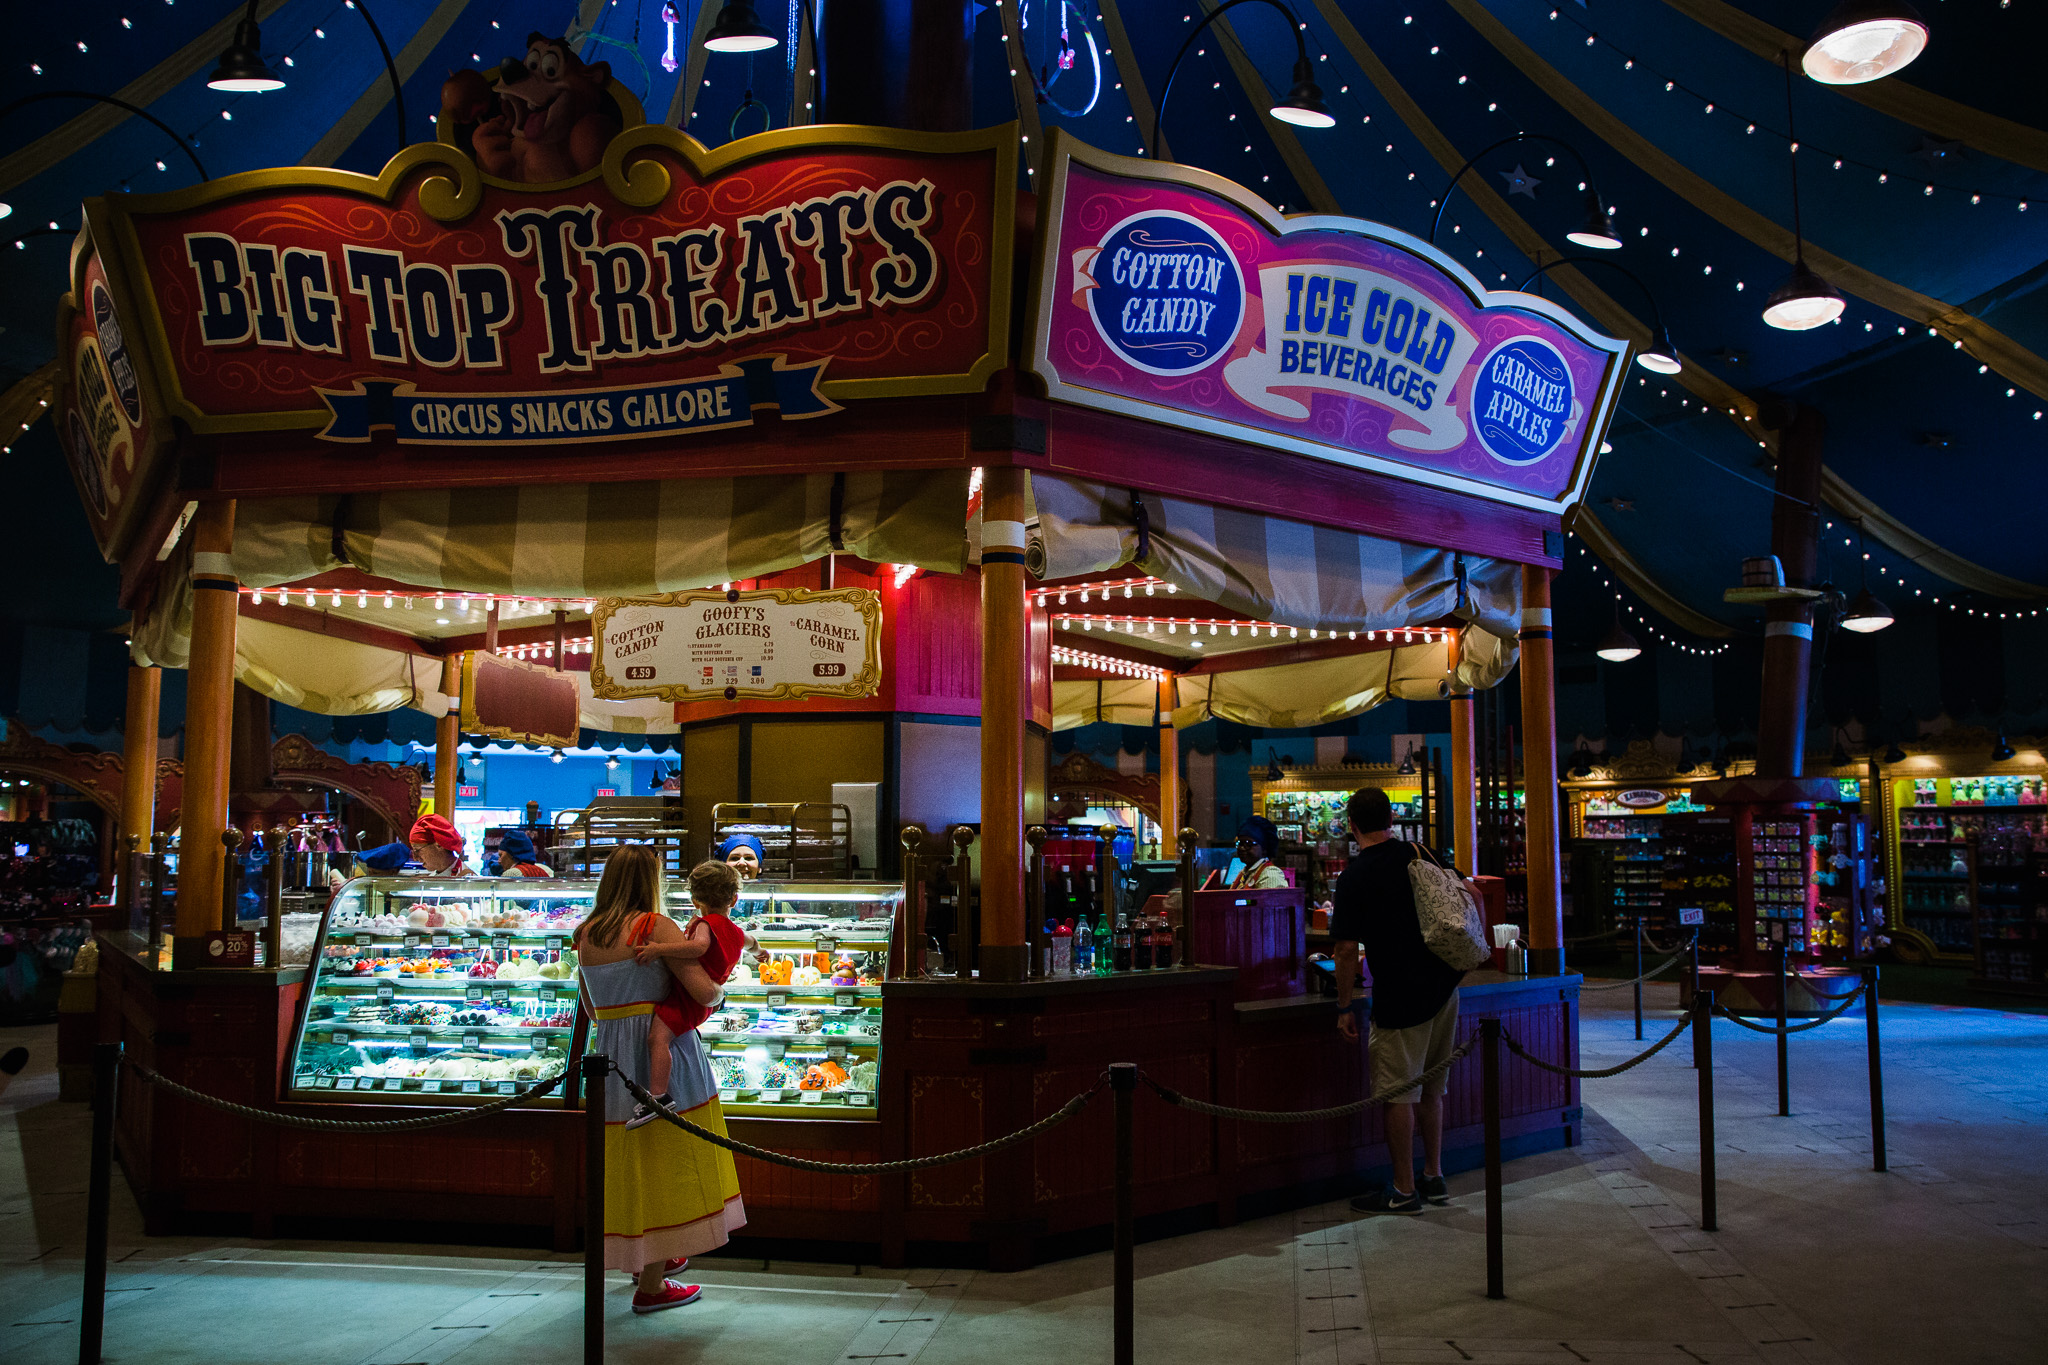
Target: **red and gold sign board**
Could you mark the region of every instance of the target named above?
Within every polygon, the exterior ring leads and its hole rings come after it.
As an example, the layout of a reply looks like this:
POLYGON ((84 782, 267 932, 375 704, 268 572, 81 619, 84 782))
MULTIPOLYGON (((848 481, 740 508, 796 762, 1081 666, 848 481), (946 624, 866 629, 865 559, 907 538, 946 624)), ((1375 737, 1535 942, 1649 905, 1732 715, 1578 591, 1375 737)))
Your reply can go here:
POLYGON ((507 741, 549 747, 571 747, 577 742, 580 725, 580 697, 574 674, 481 651, 470 651, 464 655, 461 678, 461 705, 459 721, 461 731, 507 741))
POLYGON ((712 700, 786 700, 809 697, 858 698, 873 696, 881 685, 882 612, 878 593, 867 589, 699 590, 646 599, 600 600, 593 614, 592 693, 613 700, 656 698, 679 703, 712 700))
POLYGON ((163 429, 161 405, 149 367, 137 354, 134 334, 122 325, 129 313, 119 307, 103 261, 84 241, 73 253, 72 288, 59 303, 59 335, 65 362, 57 390, 55 410, 58 435, 89 522, 103 551, 126 541, 148 504, 159 436, 163 429))
POLYGON ((572 461, 580 451, 677 441, 765 421, 827 418, 849 399, 977 391, 1007 363, 1016 148, 1014 127, 945 135, 853 127, 784 129, 707 150, 688 135, 635 118, 581 175, 536 185, 487 176, 461 147, 438 143, 406 147, 375 176, 296 166, 237 175, 167 195, 113 195, 86 202, 88 274, 104 268, 110 309, 94 336, 89 280, 72 308, 71 360, 92 376, 72 401, 97 461, 74 459, 87 505, 106 504, 101 548, 118 552, 123 481, 146 474, 151 422, 174 418, 200 438, 275 431, 334 450, 421 447, 420 455, 501 452, 572 461), (134 372, 124 379, 106 338, 111 320, 134 372), (91 350, 110 363, 102 383, 91 350))

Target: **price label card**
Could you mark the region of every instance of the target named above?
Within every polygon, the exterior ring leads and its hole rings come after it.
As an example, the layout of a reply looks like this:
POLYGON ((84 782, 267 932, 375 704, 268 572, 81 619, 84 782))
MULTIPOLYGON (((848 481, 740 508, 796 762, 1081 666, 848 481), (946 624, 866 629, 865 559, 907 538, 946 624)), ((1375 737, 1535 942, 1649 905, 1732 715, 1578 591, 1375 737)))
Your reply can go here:
POLYGON ((432 935, 431 941, 433 948, 446 948, 450 946, 451 939, 447 933, 436 933, 432 935))
POLYGON ((480 986, 469 986, 466 991, 465 998, 467 1003, 480 1004, 486 999, 484 989, 480 986))
POLYGON ((355 1090, 357 1083, 356 1078, 350 1077, 338 1078, 335 1084, 335 1088, 339 1090, 355 1090))
POLYGON ((850 990, 835 991, 834 1000, 835 1005, 842 1008, 858 1008, 858 993, 850 990))
POLYGON ((479 1033, 467 1032, 462 1035, 462 1047, 466 1050, 476 1050, 480 1048, 481 1041, 479 1033))
POLYGON ((859 1091, 842 1091, 844 1103, 851 1105, 870 1105, 874 1102, 871 1092, 859 1091))
POLYGON ((499 1008, 503 1008, 509 1006, 510 994, 509 988, 492 989, 491 995, 492 1003, 499 1008))
POLYGON ((799 1091, 801 1104, 819 1104, 825 1099, 824 1091, 799 1091))
POLYGON ((545 938, 545 944, 546 948, 552 951, 559 951, 563 946, 564 941, 562 937, 558 935, 553 935, 545 938))
POLYGON ((772 991, 767 994, 767 1004, 769 1008, 781 1008, 789 1005, 792 996, 786 991, 772 991))
POLYGON ((731 1103, 736 1102, 738 1095, 737 1090, 721 1090, 718 1096, 721 1103, 731 1103))
POLYGON ((410 1034, 409 1041, 411 1046, 416 1049, 423 1049, 429 1045, 429 1035, 423 1030, 413 1030, 410 1034))
POLYGON ((460 945, 467 950, 473 950, 480 949, 483 941, 480 936, 474 934, 464 935, 460 945))
POLYGON ((530 1050, 535 1053, 540 1053, 547 1050, 549 1039, 543 1032, 536 1030, 530 1039, 530 1050))
POLYGON ((826 1057, 836 1060, 843 1060, 847 1055, 847 1045, 843 1042, 831 1042, 826 1045, 826 1057))
POLYGON ((333 1089, 337 1087, 337 1080, 333 1077, 321 1077, 316 1080, 315 1084, 316 1088, 333 1089))
POLYGON ((436 1079, 422 1080, 420 1088, 423 1093, 438 1093, 442 1088, 442 1081, 436 1079))
POLYGON ((390 1000, 393 987, 388 980, 379 984, 377 988, 377 998, 380 1000, 390 1000))
POLYGON ((508 1081, 498 1082, 497 1090, 500 1095, 511 1095, 517 1093, 518 1088, 515 1082, 508 1081))
POLYGON ((829 936, 819 936, 814 941, 815 950, 821 952, 831 952, 837 950, 839 940, 829 936))
POLYGON ((407 950, 416 950, 420 945, 421 940, 419 934, 409 933, 404 936, 404 945, 407 950))
POLYGON ((491 945, 495 950, 508 950, 510 946, 510 939, 508 935, 497 934, 492 936, 491 945))
POLYGON ((352 1036, 349 1031, 336 1029, 329 1035, 333 1044, 347 1044, 352 1036))
POLYGON ((388 1078, 383 1081, 382 1089, 388 1091, 402 1091, 405 1087, 404 1079, 397 1078, 388 1078))
POLYGON ((780 1040, 770 1040, 766 1044, 767 1055, 772 1059, 780 1059, 784 1056, 787 1044, 780 1040))
POLYGON ((461 1082, 460 1091, 465 1094, 478 1094, 481 1090, 481 1082, 476 1080, 466 1080, 461 1082))
POLYGON ((557 998, 557 992, 551 989, 543 989, 538 992, 538 999, 541 1004, 551 1004, 555 1002, 557 998))
POLYGON ((780 1090, 764 1090, 762 1098, 766 1101, 780 1102, 787 1103, 799 1092, 787 1089, 780 1090))

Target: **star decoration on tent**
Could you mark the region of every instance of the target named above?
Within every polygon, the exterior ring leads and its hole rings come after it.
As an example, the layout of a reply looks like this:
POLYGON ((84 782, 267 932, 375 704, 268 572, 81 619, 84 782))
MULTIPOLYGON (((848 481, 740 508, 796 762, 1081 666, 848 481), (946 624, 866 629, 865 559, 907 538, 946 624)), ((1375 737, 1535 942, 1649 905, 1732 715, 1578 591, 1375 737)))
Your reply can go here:
POLYGON ((1498 172, 1506 182, 1508 195, 1521 194, 1533 200, 1537 197, 1535 191, 1542 181, 1529 175, 1519 162, 1513 171, 1498 172))
POLYGON ((1931 171, 1940 169, 1964 160, 1968 154, 1965 145, 1961 140, 1946 140, 1924 134, 1913 147, 1910 154, 1920 161, 1931 171))
POLYGON ((1616 512, 1631 512, 1635 510, 1635 500, 1617 496, 1611 496, 1603 500, 1606 505, 1616 512))

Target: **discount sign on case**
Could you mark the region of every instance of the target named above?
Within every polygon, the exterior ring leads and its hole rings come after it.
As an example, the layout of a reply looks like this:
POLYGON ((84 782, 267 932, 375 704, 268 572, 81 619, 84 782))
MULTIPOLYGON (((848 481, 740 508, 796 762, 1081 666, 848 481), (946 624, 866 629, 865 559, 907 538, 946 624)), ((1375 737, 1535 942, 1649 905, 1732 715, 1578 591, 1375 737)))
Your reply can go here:
POLYGON ((782 589, 761 591, 689 591, 648 599, 610 599, 597 605, 591 684, 596 697, 617 700, 651 698, 678 701, 872 696, 879 688, 881 611, 878 595, 866 589, 822 590, 782 589))

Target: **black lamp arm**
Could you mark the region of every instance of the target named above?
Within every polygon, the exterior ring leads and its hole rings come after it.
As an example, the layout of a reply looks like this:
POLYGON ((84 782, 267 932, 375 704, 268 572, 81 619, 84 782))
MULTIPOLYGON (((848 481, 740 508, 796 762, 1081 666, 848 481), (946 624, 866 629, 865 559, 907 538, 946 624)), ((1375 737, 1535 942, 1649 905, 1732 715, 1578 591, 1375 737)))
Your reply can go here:
POLYGON ((62 89, 38 92, 18 99, 0 109, 0 119, 20 108, 36 102, 60 98, 75 98, 116 106, 155 125, 176 143, 192 163, 202 180, 210 179, 205 167, 185 138, 178 134, 168 125, 145 109, 117 97, 84 90, 62 89))
POLYGON ((1592 264, 1616 271, 1630 279, 1638 288, 1648 303, 1652 313, 1653 341, 1663 334, 1664 326, 1660 308, 1654 295, 1647 285, 1636 273, 1619 263, 1597 256, 1571 256, 1557 258, 1540 265, 1525 278, 1517 288, 1525 293, 1531 284, 1551 270, 1559 266, 1592 264))
MULTIPOLYGON (((379 48, 392 89, 399 128, 400 150, 408 145, 407 124, 402 84, 390 51, 380 29, 363 0, 349 0, 350 6, 363 16, 379 48)), ((255 0, 251 0, 251 11, 255 6, 255 0)))
POLYGON ((1579 151, 1568 142, 1546 134, 1519 133, 1498 141, 1481 150, 1466 161, 1452 177, 1438 203, 1428 237, 1429 242, 1434 245, 1441 221, 1452 194, 1463 175, 1470 171, 1481 159, 1500 148, 1521 142, 1543 142, 1561 148, 1570 155, 1579 167, 1589 189, 1596 198, 1600 198, 1596 182, 1589 165, 1579 151))
POLYGON ((1169 67, 1162 89, 1152 132, 1150 153, 1156 160, 1163 129, 1164 119, 1175 77, 1184 58, 1198 37, 1212 24, 1232 9, 1246 3, 1262 3, 1278 10, 1287 17, 1291 34, 1296 42, 1298 63, 1305 63, 1307 59, 1306 45, 1302 35, 1300 22, 1292 9, 1279 0, 1227 0, 1224 4, 1208 12, 1184 41, 1169 67))

